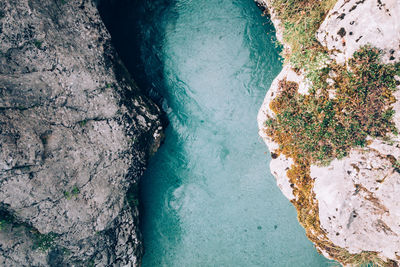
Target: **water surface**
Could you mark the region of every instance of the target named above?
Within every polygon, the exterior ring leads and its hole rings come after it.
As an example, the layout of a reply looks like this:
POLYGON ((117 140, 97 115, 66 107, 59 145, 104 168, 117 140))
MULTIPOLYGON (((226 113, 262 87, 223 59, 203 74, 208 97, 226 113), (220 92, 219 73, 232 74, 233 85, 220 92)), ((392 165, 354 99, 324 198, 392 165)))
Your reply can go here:
POLYGON ((141 1, 132 13, 139 21, 135 33, 139 32, 139 51, 150 91, 159 92, 164 98, 163 107, 167 114, 170 124, 167 130, 165 143, 151 161, 141 185, 142 225, 145 248, 144 267, 171 266, 327 266, 328 262, 317 253, 297 221, 295 210, 279 190, 269 171, 270 154, 257 133, 256 114, 273 79, 281 69, 278 52, 273 41, 273 28, 252 0, 231 1, 225 0, 172 0, 141 1))

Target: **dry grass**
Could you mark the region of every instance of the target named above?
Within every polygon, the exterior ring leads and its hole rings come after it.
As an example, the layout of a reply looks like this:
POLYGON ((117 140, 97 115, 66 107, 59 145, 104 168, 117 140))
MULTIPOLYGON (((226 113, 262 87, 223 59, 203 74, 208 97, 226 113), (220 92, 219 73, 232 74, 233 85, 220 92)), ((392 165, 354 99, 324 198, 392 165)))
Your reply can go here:
POLYGON ((336 2, 336 0, 279 0, 271 0, 270 2, 274 9, 278 17, 283 23, 284 30, 283 34, 284 42, 291 48, 282 52, 286 63, 290 63, 295 68, 300 69, 304 69, 309 72, 319 68, 321 62, 325 61, 327 58, 327 54, 325 50, 315 38, 315 33, 329 10, 333 7, 336 2))
MULTIPOLYGON (((266 122, 268 135, 275 141, 280 144, 280 149, 285 155, 299 160, 305 159, 314 164, 323 164, 328 163, 335 158, 341 158, 347 154, 351 148, 358 146, 365 146, 367 136, 378 137, 383 137, 388 133, 397 134, 392 118, 394 112, 389 106, 395 102, 393 92, 396 87, 396 80, 394 79, 398 66, 391 64, 379 64, 379 50, 369 47, 365 47, 360 49, 348 63, 347 67, 333 64, 329 65, 329 72, 334 72, 336 77, 333 85, 320 88, 314 85, 309 95, 304 96, 297 92, 298 86, 295 82, 280 81, 278 89, 280 93, 270 104, 270 108, 276 114, 276 118, 271 118, 266 122), (335 98, 330 98, 328 93, 331 89, 336 92, 335 98)), ((328 79, 328 73, 320 76, 328 79)))

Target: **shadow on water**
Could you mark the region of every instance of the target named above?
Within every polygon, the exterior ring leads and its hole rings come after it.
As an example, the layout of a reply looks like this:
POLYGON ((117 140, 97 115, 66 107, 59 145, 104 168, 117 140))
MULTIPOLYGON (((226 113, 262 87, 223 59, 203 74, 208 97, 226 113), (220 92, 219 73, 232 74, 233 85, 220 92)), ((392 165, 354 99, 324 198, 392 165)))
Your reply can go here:
MULTIPOLYGON (((164 94, 167 94, 164 76, 164 63, 163 44, 165 37, 161 33, 166 32, 166 20, 170 26, 178 15, 174 12, 175 0, 167 0, 146 1, 142 0, 99 0, 98 7, 103 21, 112 36, 113 43, 118 53, 140 90, 161 107, 167 109, 165 102, 163 107, 164 94), (157 23, 148 20, 157 18, 157 23)), ((149 188, 153 188, 152 195, 162 195, 169 190, 171 185, 180 186, 179 177, 173 176, 164 177, 156 175, 152 175, 151 179, 141 180, 138 187, 131 187, 128 192, 134 199, 139 194, 140 228, 143 233, 145 228, 154 229, 159 229, 160 232, 167 231, 171 243, 178 243, 181 235, 178 216, 171 216, 165 217, 167 213, 159 213, 156 215, 161 217, 169 229, 162 229, 158 226, 146 221, 148 207, 160 206, 165 207, 164 203, 152 203, 152 197, 142 191, 149 192, 149 188)), ((180 152, 178 156, 175 152, 183 149, 172 150, 165 146, 161 147, 154 157, 150 159, 149 165, 155 165, 151 162, 156 162, 162 172, 171 161, 162 155, 171 155, 178 164, 177 159, 186 157, 180 152)), ((179 145, 180 141, 177 135, 168 127, 166 131, 166 139, 163 143, 173 143, 179 145)), ((183 166, 176 166, 177 169, 183 166)))
POLYGON ((159 34, 165 26, 164 21, 170 21, 174 19, 174 14, 171 9, 175 2, 174 0, 159 0, 155 1, 133 0, 99 0, 98 7, 102 18, 107 28, 111 34, 113 43, 126 67, 141 90, 160 106, 162 103, 162 91, 165 86, 163 76, 163 61, 162 48, 164 36, 159 34), (153 27, 149 27, 144 31, 142 24, 151 25, 149 18, 157 18, 159 19, 157 26, 153 27), (147 15, 152 13, 152 17, 147 15), (168 20, 164 18, 168 15, 168 20), (146 54, 146 58, 142 57, 146 54))

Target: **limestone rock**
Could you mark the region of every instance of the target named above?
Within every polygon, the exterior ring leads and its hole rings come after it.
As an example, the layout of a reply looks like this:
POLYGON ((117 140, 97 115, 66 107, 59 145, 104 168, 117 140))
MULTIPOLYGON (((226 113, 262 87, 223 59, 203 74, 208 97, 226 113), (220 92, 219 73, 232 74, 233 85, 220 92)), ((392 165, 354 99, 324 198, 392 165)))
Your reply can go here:
POLYGON ((389 155, 384 155, 370 149, 363 150, 359 149, 351 152, 349 156, 341 160, 335 160, 327 167, 311 166, 311 177, 315 179, 314 190, 319 207, 319 213, 321 225, 326 232, 330 240, 335 244, 346 249, 351 253, 360 253, 364 251, 377 251, 384 257, 395 260, 400 253, 400 201, 397 197, 400 193, 400 175, 394 168, 389 155))
POLYGON ((332 50, 336 50, 341 52, 334 52, 335 57, 338 62, 343 62, 352 57, 353 53, 361 46, 370 44, 384 51, 383 61, 387 63, 400 61, 400 51, 399 47, 400 41, 400 1, 396 0, 348 0, 350 1, 339 0, 334 7, 329 13, 317 32, 317 38, 321 44, 332 50))
MULTIPOLYGON (((400 193, 400 175, 397 166, 400 155, 400 138, 396 136, 390 136, 390 141, 370 138, 367 147, 353 149, 349 155, 340 160, 334 160, 327 166, 311 165, 311 177, 314 181, 313 191, 318 207, 320 226, 322 231, 334 246, 343 248, 353 255, 364 251, 375 252, 383 259, 388 259, 400 265, 400 203, 398 197, 400 193)), ((349 59, 360 47, 368 44, 383 51, 382 62, 387 63, 400 62, 400 2, 396 0, 367 0, 363 1, 349 0, 339 0, 322 23, 316 35, 321 44, 330 50, 331 57, 341 64, 349 59)), ((259 134, 264 140, 274 155, 279 144, 274 143, 265 133, 265 122, 268 116, 274 117, 274 113, 269 109, 269 104, 278 93, 279 81, 286 79, 300 84, 306 84, 303 77, 295 74, 289 65, 285 65, 282 71, 273 82, 266 96, 258 115, 259 134)), ((284 194, 290 200, 294 199, 293 190, 290 186, 286 171, 291 165, 293 160, 282 155, 278 155, 271 160, 271 171, 284 194)), ((394 94, 397 101, 392 105, 395 114, 393 118, 396 127, 400 129, 400 94, 398 89, 394 94)), ((271 19, 275 26, 278 36, 282 36, 282 22, 278 21, 275 14, 271 19)), ((268 0, 258 0, 263 5, 268 7, 268 0)), ((329 257, 329 253, 318 247, 325 256, 329 257)), ((274 14, 273 8, 269 13, 274 14)))

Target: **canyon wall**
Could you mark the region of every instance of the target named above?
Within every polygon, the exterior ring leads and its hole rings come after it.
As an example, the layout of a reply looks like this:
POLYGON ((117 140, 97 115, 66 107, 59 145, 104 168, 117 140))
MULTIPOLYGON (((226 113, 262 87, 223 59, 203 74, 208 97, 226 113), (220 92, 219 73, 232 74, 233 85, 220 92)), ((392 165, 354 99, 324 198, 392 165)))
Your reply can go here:
POLYGON ((92 1, 36 0, 19 0, 0 2, 0 266, 139 266, 143 251, 138 225, 138 202, 136 188, 149 156, 157 150, 162 138, 162 129, 159 108, 141 93, 118 57, 111 43, 111 39, 92 1), (131 193, 127 196, 128 188, 131 193))

